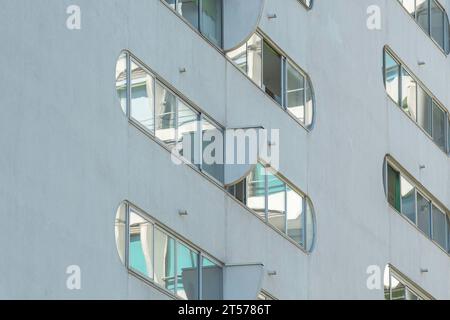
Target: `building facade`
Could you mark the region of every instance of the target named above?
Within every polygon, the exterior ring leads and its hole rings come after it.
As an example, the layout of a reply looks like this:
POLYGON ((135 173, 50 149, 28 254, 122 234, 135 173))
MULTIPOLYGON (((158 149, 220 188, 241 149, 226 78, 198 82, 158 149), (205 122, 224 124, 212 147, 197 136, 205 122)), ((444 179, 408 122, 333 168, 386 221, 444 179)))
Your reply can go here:
POLYGON ((7 0, 0 11, 2 49, 1 72, 0 199, 2 204, 0 230, 0 298, 16 299, 450 299, 450 53, 449 0, 95 0, 7 0), (230 134, 253 129, 258 137, 258 154, 254 162, 228 163, 230 134), (208 153, 215 161, 205 156, 219 141, 224 145, 208 153), (273 157, 263 157, 262 148, 273 157))

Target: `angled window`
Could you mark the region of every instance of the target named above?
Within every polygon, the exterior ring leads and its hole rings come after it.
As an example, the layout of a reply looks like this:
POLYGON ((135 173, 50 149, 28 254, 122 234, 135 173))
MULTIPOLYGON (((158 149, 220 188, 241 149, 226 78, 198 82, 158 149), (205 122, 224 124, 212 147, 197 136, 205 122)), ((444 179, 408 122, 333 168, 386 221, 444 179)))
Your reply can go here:
POLYGON ((183 159, 222 184, 224 179, 224 143, 223 128, 213 120, 209 118, 200 110, 187 102, 159 77, 130 53, 125 51, 119 58, 116 68, 116 86, 118 95, 123 112, 129 117, 131 123, 158 140, 168 149, 175 152, 183 159), (125 67, 130 64, 130 71, 125 67))
POLYGON ((314 115, 314 96, 310 78, 291 60, 282 54, 280 49, 276 48, 272 43, 257 32, 251 36, 245 44, 238 48, 227 53, 228 58, 258 86, 289 114, 306 128, 310 129, 313 123, 314 115))
POLYGON ((423 30, 438 46, 445 54, 450 54, 450 49, 449 45, 450 43, 449 28, 450 28, 448 16, 442 5, 436 0, 398 0, 404 8, 423 30))
POLYGON ((168 293, 184 300, 223 300, 223 269, 222 265, 193 245, 187 243, 165 226, 158 223, 145 213, 128 202, 123 202, 117 211, 115 229, 117 249, 122 261, 132 274, 149 283, 163 289, 168 293), (122 258, 127 252, 126 260, 122 258))
POLYGON ((223 0, 161 0, 180 15, 212 43, 218 47, 222 47, 223 17, 223 0))
POLYGON ((434 242, 446 252, 450 252, 450 232, 449 227, 450 211, 447 209, 426 190, 419 185, 417 181, 389 156, 386 156, 386 176, 387 198, 391 206, 400 213, 413 224, 428 238, 434 242))
POLYGON ((450 153, 450 147, 448 139, 449 112, 443 106, 408 69, 394 54, 387 46, 384 51, 384 69, 385 87, 388 95, 417 125, 421 127, 426 134, 433 140, 440 149, 446 153, 450 153))
POLYGON ((244 180, 228 188, 229 192, 254 212, 263 220, 288 237, 307 252, 312 251, 315 239, 315 217, 312 204, 308 197, 301 192, 272 169, 259 162, 244 180), (237 190, 242 190, 245 187, 246 192, 241 193, 237 190))
POLYGON ((385 300, 433 300, 433 297, 423 290, 393 267, 390 265, 388 265, 385 270, 384 279, 384 292, 385 300))

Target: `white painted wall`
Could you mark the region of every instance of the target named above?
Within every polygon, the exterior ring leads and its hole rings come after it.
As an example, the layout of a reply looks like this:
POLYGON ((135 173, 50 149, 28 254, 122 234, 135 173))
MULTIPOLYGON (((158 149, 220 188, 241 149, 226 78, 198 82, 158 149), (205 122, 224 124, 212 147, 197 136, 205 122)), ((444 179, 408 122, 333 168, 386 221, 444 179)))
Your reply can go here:
POLYGON ((342 299, 383 299, 383 291, 369 291, 366 286, 366 267, 376 264, 383 268, 390 262, 437 298, 450 298, 450 258, 389 208, 383 190, 382 167, 385 154, 391 154, 442 202, 450 207, 450 160, 387 98, 382 81, 382 47, 387 44, 396 52, 446 106, 450 107, 450 62, 393 0, 358 0, 316 1, 313 10, 307 11, 295 0, 266 0, 259 27, 311 76, 317 99, 316 127, 310 134, 288 116, 257 87, 191 28, 159 1, 137 0, 78 0, 82 13, 82 30, 70 31, 65 28, 66 7, 73 3, 65 0, 16 0, 3 2, 0 18, 4 27, 0 39, 3 44, 0 65, 2 115, 0 119, 0 200, 2 204, 0 230, 0 298, 90 298, 137 299, 164 298, 163 294, 128 274, 117 255, 114 237, 114 217, 120 201, 129 200, 224 263, 263 263, 266 270, 277 270, 277 277, 264 276, 262 287, 279 299, 333 298, 342 299), (226 127, 254 126, 281 129, 281 172, 311 197, 315 207, 318 231, 316 249, 308 256, 192 169, 172 165, 169 153, 128 123, 120 108, 115 90, 115 64, 120 51, 126 47, 187 97, 226 127), (379 32, 366 29, 366 7, 375 3, 382 8, 383 28, 379 32), (78 264, 82 271, 82 291, 66 290, 66 266, 78 264), (177 215, 180 209, 187 209, 191 214, 184 218, 177 215), (427 66, 417 67, 417 59, 426 59, 427 66), (267 14, 275 12, 279 18, 268 21, 267 14), (421 266, 431 270, 426 276, 419 273, 421 266), (181 66, 188 70, 183 75, 178 72, 181 66), (428 169, 418 171, 423 162, 428 169))

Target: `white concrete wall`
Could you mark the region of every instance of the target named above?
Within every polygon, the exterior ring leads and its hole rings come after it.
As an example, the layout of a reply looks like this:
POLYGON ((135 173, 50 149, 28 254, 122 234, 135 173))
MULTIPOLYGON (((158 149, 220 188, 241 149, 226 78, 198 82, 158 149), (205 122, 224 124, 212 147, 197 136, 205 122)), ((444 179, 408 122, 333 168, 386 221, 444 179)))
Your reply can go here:
POLYGON ((139 0, 77 0, 82 12, 82 30, 66 30, 66 8, 73 1, 59 0, 12 0, 3 2, 0 17, 4 31, 0 33, 1 48, 0 71, 2 115, 0 119, 0 200, 2 204, 0 230, 0 298, 90 298, 137 299, 164 298, 163 294, 128 274, 117 255, 114 237, 114 217, 120 201, 129 200, 224 263, 263 263, 267 270, 277 270, 277 277, 264 276, 262 287, 279 299, 332 298, 345 299, 383 299, 383 291, 368 291, 366 284, 368 266, 392 263, 436 298, 450 298, 450 258, 388 207, 383 188, 382 169, 385 154, 391 154, 443 203, 450 207, 450 160, 388 98, 383 87, 382 70, 383 45, 389 45, 446 106, 450 106, 450 62, 393 0, 358 0, 316 1, 313 10, 308 11, 296 0, 266 0, 259 27, 311 76, 317 100, 316 126, 310 134, 286 114, 257 87, 191 28, 159 1, 139 0), (253 126, 281 129, 281 172, 311 197, 315 207, 318 228, 316 249, 308 256, 192 169, 172 165, 169 153, 128 123, 120 109, 115 90, 115 64, 121 49, 129 49, 167 81, 223 125, 228 127, 253 126), (382 8, 383 27, 379 32, 366 29, 366 7, 375 3, 382 8), (82 271, 82 291, 66 290, 66 266, 78 264, 82 271), (187 209, 191 215, 183 218, 178 215, 178 209, 187 209), (278 19, 267 20, 267 13, 277 13, 278 19), (421 266, 431 270, 426 276, 419 273, 421 266), (417 59, 426 60, 426 66, 417 67, 417 59), (178 72, 181 66, 188 70, 183 75, 178 72), (428 169, 418 171, 423 162, 428 169))

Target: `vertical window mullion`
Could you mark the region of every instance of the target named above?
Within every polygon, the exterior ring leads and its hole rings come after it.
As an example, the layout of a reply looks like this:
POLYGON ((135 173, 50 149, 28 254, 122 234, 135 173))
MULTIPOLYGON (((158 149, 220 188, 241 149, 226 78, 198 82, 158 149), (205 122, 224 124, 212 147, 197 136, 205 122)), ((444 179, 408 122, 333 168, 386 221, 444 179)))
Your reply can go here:
POLYGON ((198 149, 196 153, 197 153, 198 160, 198 164, 197 164, 200 171, 203 171, 203 138, 202 134, 203 126, 203 114, 201 113, 199 114, 198 129, 197 127, 198 135, 197 141, 198 145, 198 149))
POLYGON ((287 200, 288 202, 287 195, 287 189, 288 187, 286 183, 285 182, 284 193, 284 212, 285 230, 285 234, 288 235, 288 224, 287 207, 287 200))
POLYGON ((268 223, 269 221, 268 200, 269 195, 268 192, 268 170, 266 165, 264 168, 264 177, 265 201, 265 222, 268 223))
POLYGON ((129 218, 129 205, 127 202, 125 205, 125 263, 127 270, 129 267, 129 243, 130 239, 129 232, 130 234, 129 223, 130 219, 129 218))
MULTIPOLYGON (((199 32, 203 34, 202 17, 202 12, 203 0, 198 0, 198 28, 199 32)), ((196 0, 192 0, 194 1, 196 0)))
POLYGON ((307 242, 306 244, 307 238, 307 234, 306 236, 307 228, 307 218, 306 220, 307 212, 307 201, 308 201, 307 197, 304 197, 303 206, 303 218, 302 216, 303 224, 303 232, 302 236, 303 240, 303 246, 306 251, 307 247, 307 242))
POLYGON ((287 58, 282 56, 281 63, 281 71, 280 69, 281 75, 281 100, 282 98, 281 104, 286 111, 287 107, 286 109, 287 105, 287 58))
MULTIPOLYGON (((177 295, 178 287, 177 288, 178 282, 178 273, 177 275, 178 269, 178 240, 175 238, 173 238, 174 246, 174 286, 174 294, 177 295)), ((170 237, 168 234, 168 239, 170 239, 170 237)))
POLYGON ((198 298, 199 300, 203 300, 203 254, 199 252, 198 257, 198 298))

